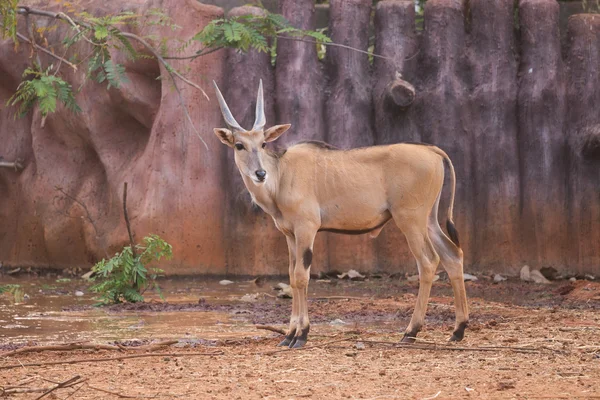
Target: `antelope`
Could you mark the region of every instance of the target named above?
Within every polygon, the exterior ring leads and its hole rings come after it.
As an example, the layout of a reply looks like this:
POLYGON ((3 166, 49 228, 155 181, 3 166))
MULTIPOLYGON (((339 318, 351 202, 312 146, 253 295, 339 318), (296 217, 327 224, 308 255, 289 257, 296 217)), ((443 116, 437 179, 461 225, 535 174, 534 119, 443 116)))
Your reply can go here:
POLYGON ((403 143, 342 150, 321 142, 302 142, 289 147, 283 154, 268 150, 265 144, 277 139, 290 128, 290 124, 276 125, 266 129, 262 81, 258 89, 254 125, 251 130, 245 130, 237 123, 217 85, 213 82, 221 111, 228 128, 215 128, 214 132, 221 142, 233 149, 235 163, 254 203, 273 218, 276 228, 285 235, 289 252, 289 277, 293 295, 291 316, 288 331, 280 346, 299 348, 306 344, 310 327, 307 303, 307 291, 313 259, 313 243, 318 232, 325 231, 347 234, 370 234, 375 238, 392 218, 405 237, 417 264, 419 275, 419 288, 415 308, 401 342, 413 343, 422 327, 435 273, 440 261, 447 272, 454 292, 456 323, 450 341, 462 341, 468 321, 468 308, 463 276, 463 253, 459 244, 458 234, 453 222, 453 213, 456 179, 452 162, 444 151, 432 145, 403 143), (442 230, 438 221, 438 210, 444 179, 444 163, 449 167, 451 181, 451 195, 446 224, 449 237, 442 230))

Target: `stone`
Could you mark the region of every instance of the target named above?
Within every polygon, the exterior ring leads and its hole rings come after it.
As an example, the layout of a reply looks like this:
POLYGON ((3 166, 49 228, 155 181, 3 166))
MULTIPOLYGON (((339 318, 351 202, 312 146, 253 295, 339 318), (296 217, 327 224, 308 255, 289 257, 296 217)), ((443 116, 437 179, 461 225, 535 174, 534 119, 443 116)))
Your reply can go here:
POLYGON ((542 273, 538 270, 532 270, 530 273, 530 280, 535 283, 540 284, 547 284, 552 283, 547 279, 546 279, 542 273))
POLYGON ((526 266, 523 266, 520 272, 520 279, 523 281, 529 282, 531 279, 530 272, 530 268, 528 265, 524 265, 526 266))

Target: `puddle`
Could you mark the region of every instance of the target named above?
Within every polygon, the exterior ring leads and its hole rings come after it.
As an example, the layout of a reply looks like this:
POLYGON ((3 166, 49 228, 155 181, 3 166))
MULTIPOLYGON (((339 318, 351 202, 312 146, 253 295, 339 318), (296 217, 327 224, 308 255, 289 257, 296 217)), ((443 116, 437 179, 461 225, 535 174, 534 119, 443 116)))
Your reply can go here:
MULTIPOLYGON (((281 325, 288 321, 292 300, 274 298, 276 292, 271 288, 279 281, 269 281, 260 287, 251 282, 238 282, 225 286, 219 284, 217 280, 168 280, 160 282, 166 305, 156 293, 145 294, 146 302, 142 303, 105 307, 93 307, 97 302, 88 288, 90 283, 76 278, 68 281, 58 279, 21 277, 17 278, 5 277, 2 284, 20 284, 27 298, 21 303, 15 303, 9 294, 0 295, 0 345, 34 342, 40 344, 86 341, 105 342, 144 339, 178 339, 184 342, 225 340, 258 337, 263 337, 272 333, 256 330, 254 324, 261 323, 281 325), (76 296, 75 292, 83 292, 82 296, 76 296)), ((324 285, 315 285, 312 294, 327 295, 329 291, 328 287, 317 288, 324 285)))

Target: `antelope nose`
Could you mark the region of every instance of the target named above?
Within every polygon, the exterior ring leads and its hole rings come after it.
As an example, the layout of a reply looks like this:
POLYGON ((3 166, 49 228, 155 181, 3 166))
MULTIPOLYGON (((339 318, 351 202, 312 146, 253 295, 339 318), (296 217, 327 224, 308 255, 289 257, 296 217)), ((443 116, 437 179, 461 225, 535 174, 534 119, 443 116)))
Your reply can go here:
POLYGON ((267 174, 265 170, 261 169, 260 169, 255 172, 255 173, 259 180, 262 181, 265 179, 266 175, 267 174))

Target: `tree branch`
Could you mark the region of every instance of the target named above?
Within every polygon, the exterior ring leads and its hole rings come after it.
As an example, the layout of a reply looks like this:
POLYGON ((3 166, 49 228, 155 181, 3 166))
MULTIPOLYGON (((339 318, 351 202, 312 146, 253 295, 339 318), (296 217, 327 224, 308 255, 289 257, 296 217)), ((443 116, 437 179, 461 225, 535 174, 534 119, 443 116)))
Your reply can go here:
POLYGON ((17 161, 12 162, 2 161, 0 158, 0 167, 12 168, 17 172, 21 171, 24 167, 22 163, 23 161, 20 159, 15 160, 17 161))
POLYGON ((206 51, 204 51, 208 49, 203 49, 199 51, 194 55, 188 56, 168 56, 162 57, 166 60, 168 59, 183 60, 187 60, 191 59, 192 60, 198 58, 198 57, 207 55, 222 49, 224 48, 220 45, 219 47, 213 48, 206 51))
POLYGON ((126 203, 127 199, 127 186, 128 186, 127 182, 124 182, 123 197, 123 211, 127 229, 129 237, 132 254, 133 258, 137 258, 136 250, 135 249, 135 245, 132 234, 129 220, 128 215, 126 203))
POLYGON ((30 39, 23 35, 17 32, 17 37, 21 40, 32 45, 35 48, 64 63, 68 65, 76 71, 78 67, 67 60, 53 53, 47 49, 31 41, 30 39))
MULTIPOLYGON (((170 66, 166 60, 143 38, 135 34, 119 30, 121 35, 134 40, 142 44, 147 50, 151 52, 154 56, 166 69, 173 83, 175 89, 179 97, 180 103, 185 114, 186 118, 191 125, 196 135, 202 142, 207 150, 209 149, 207 144, 201 136, 196 128, 190 115, 180 90, 176 83, 175 76, 187 84, 201 91, 206 99, 210 101, 210 99, 204 90, 198 85, 184 77, 170 66)), ((89 24, 73 19, 61 12, 56 13, 32 8, 25 6, 19 6, 18 13, 25 15, 36 15, 61 20, 67 22, 79 31, 79 25, 89 29, 93 28, 89 24)), ((84 39, 89 40, 83 35, 84 39)), ((96 44, 90 41, 94 46, 96 44)), ((57 57, 51 53, 52 56, 57 57)), ((76 67, 69 63, 71 66, 76 67)))
MULTIPOLYGON (((349 46, 332 42, 323 42, 322 44, 326 46, 338 47, 343 48, 365 54, 378 58, 381 58, 387 60, 393 61, 393 58, 373 53, 349 46)), ((304 42, 308 43, 317 44, 318 41, 305 39, 297 37, 290 36, 276 35, 278 39, 290 40, 304 42)))

